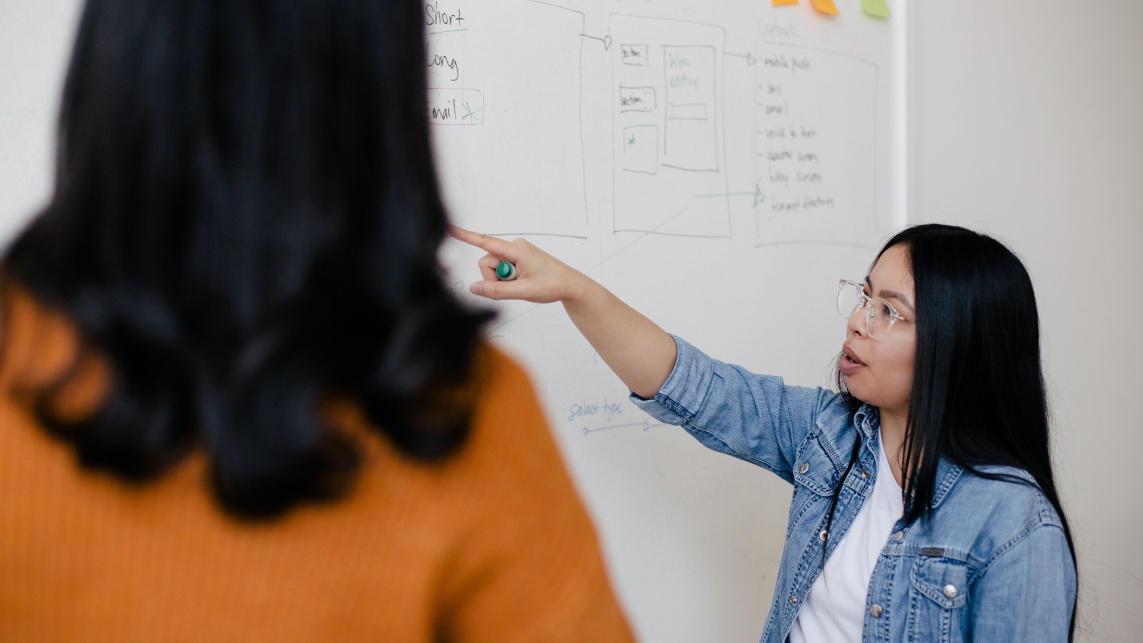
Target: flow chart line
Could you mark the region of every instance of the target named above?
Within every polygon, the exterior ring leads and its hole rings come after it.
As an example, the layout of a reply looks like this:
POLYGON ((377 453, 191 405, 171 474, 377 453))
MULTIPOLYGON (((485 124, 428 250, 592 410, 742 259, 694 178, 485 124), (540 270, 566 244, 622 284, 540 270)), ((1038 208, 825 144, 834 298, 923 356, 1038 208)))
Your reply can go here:
POLYGON ((761 190, 761 186, 756 184, 754 192, 741 191, 743 192, 730 192, 706 194, 698 194, 693 196, 696 198, 724 197, 738 196, 748 196, 753 197, 753 203, 752 207, 756 208, 761 203, 765 201, 765 197, 761 190))
POLYGON ((744 54, 733 53, 725 51, 723 51, 724 56, 730 56, 745 59, 748 66, 752 66, 756 64, 757 60, 750 51, 744 54))
POLYGON ((640 427, 645 432, 655 427, 664 426, 664 423, 651 423, 646 418, 642 422, 610 425, 593 428, 583 427, 583 434, 586 435, 597 432, 616 429, 636 427, 640 427))
POLYGON ((586 38, 598 41, 603 43, 605 51, 608 51, 612 43, 612 39, 609 33, 602 37, 593 36, 583 33, 579 34, 582 38, 586 38))

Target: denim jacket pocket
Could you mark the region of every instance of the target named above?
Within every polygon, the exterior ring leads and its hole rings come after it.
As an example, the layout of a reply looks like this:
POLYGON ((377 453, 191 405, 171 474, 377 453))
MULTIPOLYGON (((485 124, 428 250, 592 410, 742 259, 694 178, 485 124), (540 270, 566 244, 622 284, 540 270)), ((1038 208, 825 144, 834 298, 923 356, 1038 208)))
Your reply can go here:
POLYGON ((907 628, 907 640, 916 641, 949 643, 963 641, 966 622, 969 570, 965 563, 953 559, 922 556, 914 562, 910 576, 912 587, 907 628))

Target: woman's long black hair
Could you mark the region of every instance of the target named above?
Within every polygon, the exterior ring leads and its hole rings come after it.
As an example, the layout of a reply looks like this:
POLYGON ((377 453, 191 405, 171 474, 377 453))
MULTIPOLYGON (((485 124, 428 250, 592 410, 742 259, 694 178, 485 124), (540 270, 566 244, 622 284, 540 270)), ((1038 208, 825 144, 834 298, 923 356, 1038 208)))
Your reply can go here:
POLYGON ((82 463, 133 479, 151 479, 199 447, 209 454, 213 491, 234 516, 275 516, 302 501, 336 498, 345 492, 359 463, 353 443, 324 422, 318 408, 331 396, 350 396, 396 447, 413 458, 435 459, 454 452, 465 438, 471 396, 457 394, 472 378, 486 314, 466 310, 445 287, 437 253, 448 225, 435 180, 425 113, 424 34, 417 3, 410 0, 89 0, 84 10, 63 93, 55 190, 50 202, 2 259, 4 277, 74 322, 84 346, 104 356, 110 371, 110 390, 95 414, 78 421, 55 414, 51 400, 64 382, 36 391, 38 413, 45 426, 72 443, 82 463))
MULTIPOLYGON (((903 454, 905 519, 910 524, 931 512, 938 460, 942 457, 980 476, 1024 483, 1023 479, 983 472, 978 468, 994 464, 1028 471, 1057 512, 1075 565, 1075 547, 1054 478, 1050 450, 1050 422, 1041 361, 1039 323, 1033 286, 1025 267, 1012 251, 992 237, 959 227, 939 224, 923 224, 900 231, 885 244, 873 264, 890 248, 900 244, 907 251, 914 283, 916 308, 916 354, 903 454)), ((846 392, 840 372, 837 381, 853 412, 862 404, 846 392)), ((841 488, 839 483, 831 505, 830 520, 841 488)), ((859 453, 855 445, 850 468, 859 453)), ((1074 612, 1069 638, 1074 635, 1074 612)))

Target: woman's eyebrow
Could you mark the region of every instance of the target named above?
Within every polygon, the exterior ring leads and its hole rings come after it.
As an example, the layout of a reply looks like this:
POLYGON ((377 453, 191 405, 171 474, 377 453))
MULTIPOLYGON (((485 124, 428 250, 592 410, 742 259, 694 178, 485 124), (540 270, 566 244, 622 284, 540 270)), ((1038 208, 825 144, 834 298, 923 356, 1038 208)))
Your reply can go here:
MULTIPOLYGON (((906 296, 895 291, 889 290, 882 290, 875 295, 881 298, 886 299, 892 298, 897 300, 907 307, 911 312, 916 313, 915 308, 912 304, 911 300, 906 296)), ((865 278, 865 283, 868 287, 871 293, 876 292, 871 281, 871 277, 867 275, 865 278)))
POLYGON ((879 297, 886 299, 892 298, 897 300, 908 308, 910 311, 915 313, 915 309, 908 297, 895 291, 889 290, 883 290, 879 292, 879 297))

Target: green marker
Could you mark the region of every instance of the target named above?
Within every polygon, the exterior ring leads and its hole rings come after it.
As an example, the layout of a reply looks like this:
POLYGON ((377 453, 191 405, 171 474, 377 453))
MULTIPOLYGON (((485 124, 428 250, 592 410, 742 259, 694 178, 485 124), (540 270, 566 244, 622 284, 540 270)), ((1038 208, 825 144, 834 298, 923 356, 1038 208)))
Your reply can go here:
POLYGON ((517 276, 517 271, 515 265, 507 261, 501 261, 496 268, 496 275, 498 279, 503 281, 514 280, 517 276))

